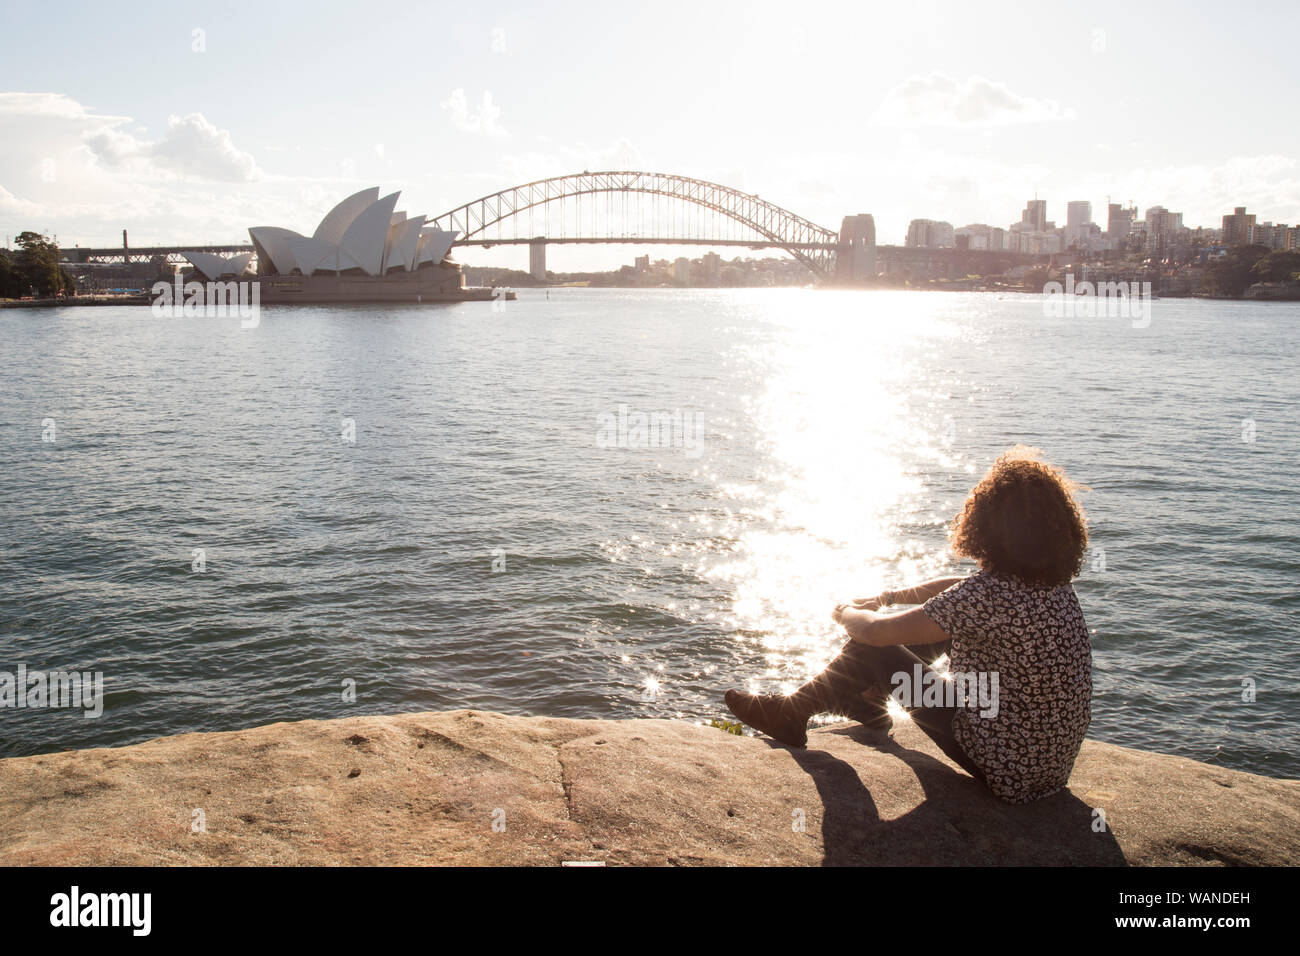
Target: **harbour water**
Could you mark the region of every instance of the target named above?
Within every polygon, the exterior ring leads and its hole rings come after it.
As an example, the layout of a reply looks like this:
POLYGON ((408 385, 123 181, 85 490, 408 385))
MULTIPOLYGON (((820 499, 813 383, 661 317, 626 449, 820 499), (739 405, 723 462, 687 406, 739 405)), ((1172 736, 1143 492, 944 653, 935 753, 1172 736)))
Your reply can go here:
POLYGON ((1036 445, 1083 483, 1094 543, 1077 588, 1094 640, 1093 738, 1277 776, 1299 776, 1300 516, 1300 304, 1156 300, 1144 328, 1125 318, 1046 317, 1040 296, 802 290, 558 290, 521 292, 516 302, 392 308, 266 308, 256 329, 232 319, 155 317, 142 307, 0 311, 0 669, 102 671, 106 696, 100 718, 65 709, 0 709, 0 755, 13 756, 298 719, 464 707, 567 717, 720 717, 726 687, 791 688, 827 660, 841 641, 829 614, 834 603, 959 568, 945 550, 945 526, 995 453, 1019 441, 1036 445))

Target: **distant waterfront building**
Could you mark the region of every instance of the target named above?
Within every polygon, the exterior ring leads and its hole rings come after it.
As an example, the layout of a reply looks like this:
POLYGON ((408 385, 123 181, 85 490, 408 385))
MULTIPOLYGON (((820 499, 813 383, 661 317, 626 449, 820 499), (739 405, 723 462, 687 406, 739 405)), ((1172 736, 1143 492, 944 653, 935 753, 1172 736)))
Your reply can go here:
POLYGON ((1064 248, 1077 247, 1084 250, 1094 247, 1093 234, 1100 231, 1091 220, 1092 212, 1090 201, 1070 201, 1067 205, 1067 219, 1062 238, 1064 248))
POLYGON ((689 284, 690 280, 690 269, 691 263, 689 259, 685 257, 679 257, 674 261, 673 272, 674 280, 679 283, 684 284, 689 284))
POLYGON ((1131 225, 1128 241, 1129 246, 1132 250, 1144 253, 1148 252, 1148 235, 1146 222, 1142 220, 1135 220, 1131 225))
POLYGON ((1049 228, 1042 230, 1034 229, 1025 223, 1013 223, 1006 233, 1006 251, 1035 254, 1050 254, 1062 251, 1061 233, 1056 230, 1053 223, 1046 224, 1049 228))
POLYGON ((647 273, 650 269, 650 260, 648 254, 634 258, 634 268, 637 273, 647 273))
POLYGON ((965 248, 971 250, 987 250, 989 246, 989 235, 992 229, 988 225, 976 223, 960 227, 955 230, 955 240, 957 248, 965 248))
POLYGON ((1122 249, 1130 235, 1136 215, 1136 210, 1133 206, 1125 207, 1120 204, 1110 203, 1108 207, 1108 214, 1106 236, 1113 248, 1122 249))
POLYGON ((1046 208, 1047 204, 1045 200, 1032 199, 1028 201, 1026 208, 1022 212, 1021 222, 1027 229, 1023 231, 1040 232, 1047 231, 1049 227, 1046 217, 1046 208))
MULTIPOLYGON (((395 192, 381 198, 376 186, 346 197, 325 215, 310 237, 283 227, 258 226, 248 229, 257 261, 256 279, 262 303, 301 302, 410 302, 455 301, 492 298, 491 289, 466 289, 462 267, 446 257, 458 233, 433 227, 425 215, 411 217, 395 208, 400 193, 395 192)), ((250 253, 227 259, 195 251, 184 253, 198 274, 211 281, 244 276, 249 266, 250 253)))
POLYGON ((963 237, 966 239, 966 248, 973 250, 1004 251, 1006 247, 1006 230, 999 227, 993 227, 979 222, 961 227, 955 231, 959 248, 963 237))
POLYGON ((719 280, 721 273, 721 256, 713 252, 708 252, 703 257, 703 263, 704 273, 706 281, 711 283, 719 280))
POLYGON ((1275 225, 1269 222, 1250 226, 1249 244, 1260 245, 1275 251, 1289 251, 1295 248, 1296 236, 1296 229, 1285 224, 1279 224, 1275 225))
POLYGON ((1146 210, 1145 216, 1148 232, 1153 235, 1171 235, 1183 227, 1183 214, 1171 212, 1162 206, 1155 206, 1146 210))
POLYGON ((426 226, 426 216, 408 218, 406 212, 394 211, 399 192, 380 198, 377 186, 347 197, 329 212, 310 237, 279 227, 253 227, 248 230, 258 258, 260 274, 312 276, 316 272, 350 273, 382 277, 394 271, 416 271, 425 263, 440 264, 458 233, 426 226))
POLYGON ((1255 223, 1255 214, 1246 214, 1246 206, 1234 208, 1234 213, 1222 216, 1222 241, 1224 246, 1230 246, 1248 244, 1251 240, 1251 230, 1255 223))
POLYGON ((947 222, 924 219, 913 219, 909 225, 905 246, 913 248, 953 248, 955 244, 954 230, 951 224, 947 222))
POLYGON ((1028 201, 1020 221, 1012 224, 1007 231, 1006 246, 1007 251, 1038 254, 1059 252, 1062 248, 1062 231, 1058 231, 1054 222, 1047 220, 1047 201, 1034 198, 1028 201))
POLYGON ((1162 206, 1154 206, 1145 211, 1145 221, 1148 251, 1158 255, 1168 252, 1176 243, 1180 235, 1184 231, 1182 213, 1171 212, 1162 206))

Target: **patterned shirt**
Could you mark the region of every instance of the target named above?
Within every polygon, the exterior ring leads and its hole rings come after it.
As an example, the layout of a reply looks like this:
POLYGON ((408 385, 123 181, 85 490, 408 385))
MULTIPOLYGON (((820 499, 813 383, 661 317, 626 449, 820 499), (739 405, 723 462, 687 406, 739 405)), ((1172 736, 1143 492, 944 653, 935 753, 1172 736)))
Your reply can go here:
POLYGON ((1032 586, 1014 577, 979 571, 924 603, 923 612, 951 637, 950 675, 975 673, 992 686, 992 673, 997 675, 996 716, 980 716, 995 708, 981 707, 973 684, 965 707, 959 699, 952 727, 957 742, 984 772, 994 796, 1011 803, 1026 803, 1049 795, 1065 787, 1090 722, 1091 654, 1087 627, 1072 585, 1032 586))

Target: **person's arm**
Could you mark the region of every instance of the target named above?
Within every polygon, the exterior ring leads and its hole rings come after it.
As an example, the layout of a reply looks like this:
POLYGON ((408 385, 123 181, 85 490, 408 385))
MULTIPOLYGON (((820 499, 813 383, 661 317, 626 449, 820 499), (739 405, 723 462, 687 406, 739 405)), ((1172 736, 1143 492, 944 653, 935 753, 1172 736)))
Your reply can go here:
POLYGON ((877 646, 934 644, 948 639, 949 635, 918 606, 899 614, 882 614, 869 610, 839 604, 833 613, 833 618, 844 627, 852 641, 877 646))
POLYGON ((963 580, 963 576, 949 576, 933 579, 911 587, 898 590, 885 590, 876 598, 858 598, 852 603, 855 608, 871 611, 876 611, 883 607, 902 604, 919 605, 963 580))

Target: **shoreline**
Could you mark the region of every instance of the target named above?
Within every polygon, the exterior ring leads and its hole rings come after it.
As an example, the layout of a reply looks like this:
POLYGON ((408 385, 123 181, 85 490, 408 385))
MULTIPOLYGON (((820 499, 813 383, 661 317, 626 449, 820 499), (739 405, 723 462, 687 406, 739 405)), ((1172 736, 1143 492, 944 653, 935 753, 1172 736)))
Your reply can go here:
MULTIPOLYGON (((828 284, 819 286, 738 286, 734 287, 700 286, 669 287, 665 286, 599 286, 553 285, 521 287, 528 291, 548 291, 552 289, 568 289, 658 291, 750 291, 766 289, 806 289, 812 291, 908 292, 969 293, 1004 296, 1009 295, 1044 296, 1043 290, 1016 288, 948 288, 941 285, 895 286, 860 286, 828 284)), ((0 299, 0 309, 97 307, 110 306, 151 306, 154 300, 148 293, 124 296, 90 295, 65 298, 30 299, 24 300, 0 299)), ((1221 297, 1202 293, 1162 292, 1152 296, 1152 300, 1169 299, 1186 299, 1226 303, 1239 302, 1255 304, 1287 304, 1300 302, 1300 292, 1292 296, 1261 296, 1221 297)), ((419 304, 395 301, 340 303, 304 302, 265 303, 262 307, 323 305, 374 306, 380 307, 419 304)), ((518 290, 505 286, 509 300, 516 300, 518 290)), ((431 300, 422 304, 446 304, 448 300, 431 300)))
POLYGON ((1300 862, 1300 780, 1274 778, 1090 740, 1085 741, 1067 790, 1027 805, 1003 804, 955 766, 914 726, 902 722, 888 735, 845 723, 813 729, 807 750, 792 750, 763 737, 740 737, 715 728, 666 719, 576 720, 462 710, 276 723, 244 730, 181 734, 123 746, 0 759, 0 865, 557 865, 571 861, 619 865, 1295 865, 1300 862))

